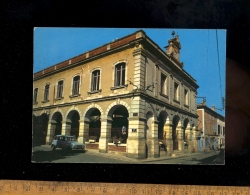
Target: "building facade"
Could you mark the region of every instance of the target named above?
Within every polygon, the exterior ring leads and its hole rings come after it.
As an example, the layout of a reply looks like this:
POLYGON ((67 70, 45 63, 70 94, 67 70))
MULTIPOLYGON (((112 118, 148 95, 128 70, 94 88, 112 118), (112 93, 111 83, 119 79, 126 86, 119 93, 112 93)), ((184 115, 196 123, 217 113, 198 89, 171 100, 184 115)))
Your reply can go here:
POLYGON ((199 129, 201 133, 198 138, 198 149, 199 151, 203 151, 213 149, 225 148, 225 121, 224 117, 216 112, 215 113, 215 108, 213 105, 212 108, 208 108, 205 101, 204 101, 199 105, 197 107, 197 113, 199 117, 198 120, 198 129, 199 129))
POLYGON ((147 36, 145 32, 141 30, 127 36, 40 71, 34 74, 33 105, 33 145, 51 144, 54 136, 58 134, 75 135, 79 142, 85 143, 87 148, 98 149, 100 153, 113 151, 126 152, 127 157, 135 158, 160 157, 160 146, 164 147, 164 155, 171 155, 175 152, 197 152, 197 140, 198 133, 197 128, 196 99, 198 84, 183 68, 184 64, 180 62, 179 57, 181 46, 177 35, 170 40, 165 52, 147 36))

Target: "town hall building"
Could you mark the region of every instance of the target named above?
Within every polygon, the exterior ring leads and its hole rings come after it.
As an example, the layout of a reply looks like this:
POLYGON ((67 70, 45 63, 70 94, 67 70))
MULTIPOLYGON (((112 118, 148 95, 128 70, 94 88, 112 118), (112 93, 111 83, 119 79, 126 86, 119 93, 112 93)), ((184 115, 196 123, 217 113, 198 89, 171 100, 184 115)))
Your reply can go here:
POLYGON ((55 135, 74 135, 80 143, 85 143, 87 149, 95 149, 105 153, 113 151, 126 153, 127 157, 139 159, 150 157, 158 157, 162 155, 172 155, 176 153, 197 152, 197 139, 198 135, 197 124, 198 120, 196 98, 198 86, 195 79, 184 70, 184 65, 180 60, 180 54, 181 44, 177 35, 168 41, 165 51, 146 35, 144 31, 140 30, 134 33, 62 62, 49 67, 34 74, 33 91, 33 145, 50 145, 55 135))

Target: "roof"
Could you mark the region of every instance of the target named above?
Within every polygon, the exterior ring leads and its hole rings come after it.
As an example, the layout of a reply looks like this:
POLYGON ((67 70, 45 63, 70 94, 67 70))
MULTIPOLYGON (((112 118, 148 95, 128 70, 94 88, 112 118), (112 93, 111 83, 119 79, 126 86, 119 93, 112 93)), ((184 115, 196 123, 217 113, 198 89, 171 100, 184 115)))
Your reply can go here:
POLYGON ((197 109, 205 109, 203 110, 208 111, 206 112, 217 117, 218 118, 219 118, 224 121, 225 119, 226 118, 215 111, 205 105, 197 105, 197 109))
MULTIPOLYGON (((34 75, 34 79, 41 76, 55 71, 66 67, 81 61, 85 59, 87 59, 102 53, 106 51, 114 49, 121 46, 129 43, 129 42, 134 40, 138 38, 136 38, 136 33, 138 33, 140 31, 136 31, 135 33, 131 34, 116 40, 116 41, 108 43, 92 50, 86 52, 77 56, 73 57, 69 59, 59 63, 51 66, 40 71, 35 73, 34 75)), ((141 30, 144 34, 145 34, 145 32, 141 30)))
POLYGON ((34 80, 53 74, 71 67, 79 65, 79 63, 84 61, 86 60, 90 60, 99 55, 101 55, 109 53, 119 48, 120 47, 129 46, 134 42, 138 41, 143 40, 146 42, 149 47, 155 50, 160 53, 164 58, 165 59, 170 61, 174 68, 180 69, 187 79, 191 80, 197 89, 199 87, 197 84, 195 79, 184 70, 185 69, 180 68, 181 65, 173 57, 166 54, 154 41, 149 38, 143 30, 140 30, 133 33, 109 43, 106 44, 92 50, 86 52, 77 56, 71 58, 62 62, 56 64, 42 70, 38 72, 34 73, 34 80))

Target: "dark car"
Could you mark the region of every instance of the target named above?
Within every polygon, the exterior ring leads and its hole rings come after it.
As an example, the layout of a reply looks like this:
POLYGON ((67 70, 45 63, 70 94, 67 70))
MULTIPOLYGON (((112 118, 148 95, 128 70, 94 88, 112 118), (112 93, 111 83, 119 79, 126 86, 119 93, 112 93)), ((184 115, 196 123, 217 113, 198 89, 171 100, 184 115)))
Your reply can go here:
POLYGON ((77 142, 77 140, 75 136, 60 135, 56 135, 51 145, 51 150, 53 151, 57 149, 55 148, 61 148, 61 149, 66 151, 79 150, 83 150, 84 152, 85 148, 85 145, 81 143, 77 142))

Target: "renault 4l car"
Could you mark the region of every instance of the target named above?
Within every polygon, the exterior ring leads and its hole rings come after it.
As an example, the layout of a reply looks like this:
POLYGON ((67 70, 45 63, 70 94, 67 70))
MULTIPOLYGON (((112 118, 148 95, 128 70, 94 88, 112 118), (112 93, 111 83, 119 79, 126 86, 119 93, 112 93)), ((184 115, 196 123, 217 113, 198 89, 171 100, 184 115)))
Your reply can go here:
POLYGON ((54 151, 58 148, 59 148, 66 151, 79 150, 85 151, 85 145, 81 143, 78 142, 75 136, 60 135, 56 135, 53 140, 51 146, 51 150, 54 151))

